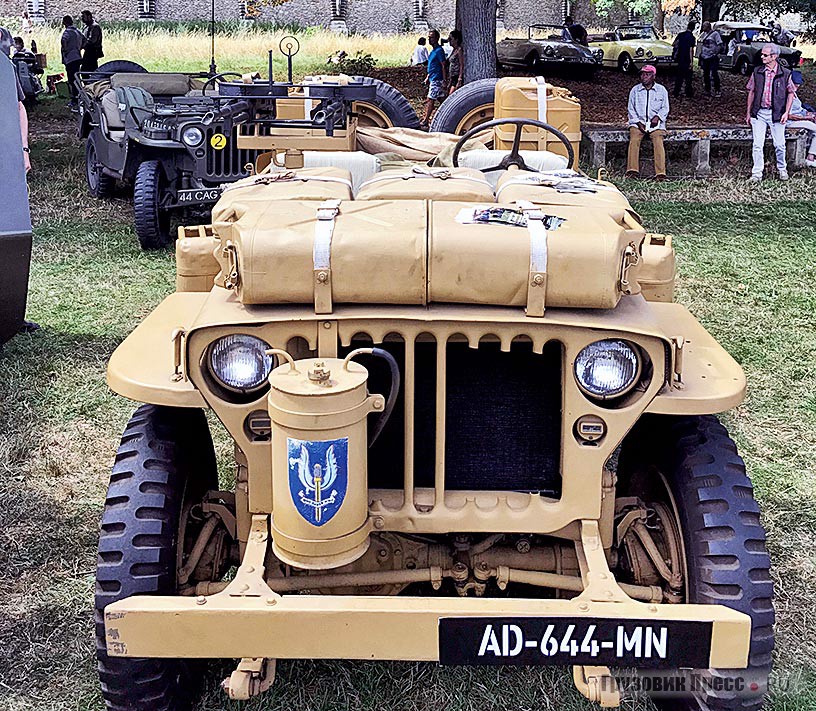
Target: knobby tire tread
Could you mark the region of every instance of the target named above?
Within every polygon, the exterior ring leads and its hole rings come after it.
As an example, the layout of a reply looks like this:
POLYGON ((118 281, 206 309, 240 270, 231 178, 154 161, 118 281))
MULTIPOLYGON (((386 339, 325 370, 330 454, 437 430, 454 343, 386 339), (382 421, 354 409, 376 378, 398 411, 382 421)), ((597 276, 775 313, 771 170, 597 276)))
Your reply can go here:
POLYGON ((758 684, 759 694, 741 697, 733 692, 710 692, 703 699, 655 701, 659 707, 668 711, 758 711, 763 705, 774 646, 773 586, 765 531, 761 523, 759 506, 753 495, 753 487, 746 473, 745 465, 726 429, 715 416, 673 417, 652 415, 642 418, 624 445, 620 460, 625 470, 632 461, 653 462, 669 478, 679 513, 689 571, 689 596, 692 603, 721 604, 749 615, 752 620, 748 670, 712 671, 712 676, 744 677, 747 685, 758 684))
POLYGON ((107 656, 103 609, 114 602, 136 594, 175 594, 176 542, 186 484, 196 494, 217 487, 215 456, 203 411, 144 405, 138 409, 126 427, 114 464, 100 528, 95 595, 95 630, 97 662, 103 697, 108 711, 182 711, 188 708, 193 686, 188 662, 174 659, 147 659, 107 656))

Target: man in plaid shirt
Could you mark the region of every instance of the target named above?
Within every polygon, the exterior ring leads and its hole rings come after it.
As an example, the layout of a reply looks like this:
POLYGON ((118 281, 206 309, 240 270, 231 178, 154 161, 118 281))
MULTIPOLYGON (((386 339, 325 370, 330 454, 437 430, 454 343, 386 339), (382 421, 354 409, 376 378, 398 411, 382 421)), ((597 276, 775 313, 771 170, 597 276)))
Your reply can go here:
POLYGON ((789 69, 782 66, 778 61, 780 50, 776 44, 764 44, 761 53, 762 65, 755 69, 747 84, 748 92, 746 114, 746 121, 752 127, 753 137, 753 167, 750 182, 761 182, 764 170, 764 146, 766 129, 770 128, 776 155, 777 168, 780 180, 788 180, 786 160, 785 127, 796 91, 789 69))

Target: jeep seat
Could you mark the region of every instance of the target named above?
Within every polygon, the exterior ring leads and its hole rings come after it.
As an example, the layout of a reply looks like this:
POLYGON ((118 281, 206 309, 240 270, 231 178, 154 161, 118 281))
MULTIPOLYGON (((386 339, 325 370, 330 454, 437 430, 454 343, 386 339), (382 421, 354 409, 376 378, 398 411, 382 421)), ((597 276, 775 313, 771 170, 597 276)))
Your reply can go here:
POLYGON ((151 113, 154 105, 153 97, 143 89, 129 86, 108 90, 102 97, 101 101, 103 129, 112 140, 120 141, 124 138, 125 130, 128 125, 132 127, 141 123, 144 118, 151 113), (138 109, 132 113, 131 109, 138 109))
POLYGON ((125 130, 125 125, 123 116, 115 90, 111 89, 104 93, 101 99, 101 106, 102 130, 111 140, 120 141, 124 138, 125 130))

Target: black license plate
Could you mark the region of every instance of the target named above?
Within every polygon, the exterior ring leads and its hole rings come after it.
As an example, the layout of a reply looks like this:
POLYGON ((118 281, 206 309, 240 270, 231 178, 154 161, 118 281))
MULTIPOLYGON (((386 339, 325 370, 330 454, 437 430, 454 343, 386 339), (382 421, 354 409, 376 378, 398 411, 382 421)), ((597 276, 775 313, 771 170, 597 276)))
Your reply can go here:
POLYGON ((179 205, 217 202, 223 189, 217 186, 216 188, 188 189, 179 190, 177 193, 177 202, 179 205))
POLYGON ((439 660, 442 665, 585 665, 652 668, 708 668, 713 623, 697 621, 616 620, 605 618, 580 618, 514 617, 508 618, 464 617, 460 618, 440 618, 439 623, 439 660))

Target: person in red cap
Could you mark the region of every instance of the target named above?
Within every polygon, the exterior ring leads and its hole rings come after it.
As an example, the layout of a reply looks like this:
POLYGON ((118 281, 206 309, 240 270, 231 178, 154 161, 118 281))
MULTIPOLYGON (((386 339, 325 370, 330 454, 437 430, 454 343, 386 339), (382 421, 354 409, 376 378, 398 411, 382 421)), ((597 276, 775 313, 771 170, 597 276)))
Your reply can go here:
POLYGON ((639 158, 642 139, 648 134, 652 141, 654 152, 655 180, 662 180, 666 179, 666 162, 664 144, 664 138, 666 134, 666 121, 669 111, 669 99, 667 89, 656 81, 656 67, 646 64, 640 69, 640 82, 631 89, 628 102, 628 122, 630 138, 629 144, 626 177, 639 177, 639 158))

